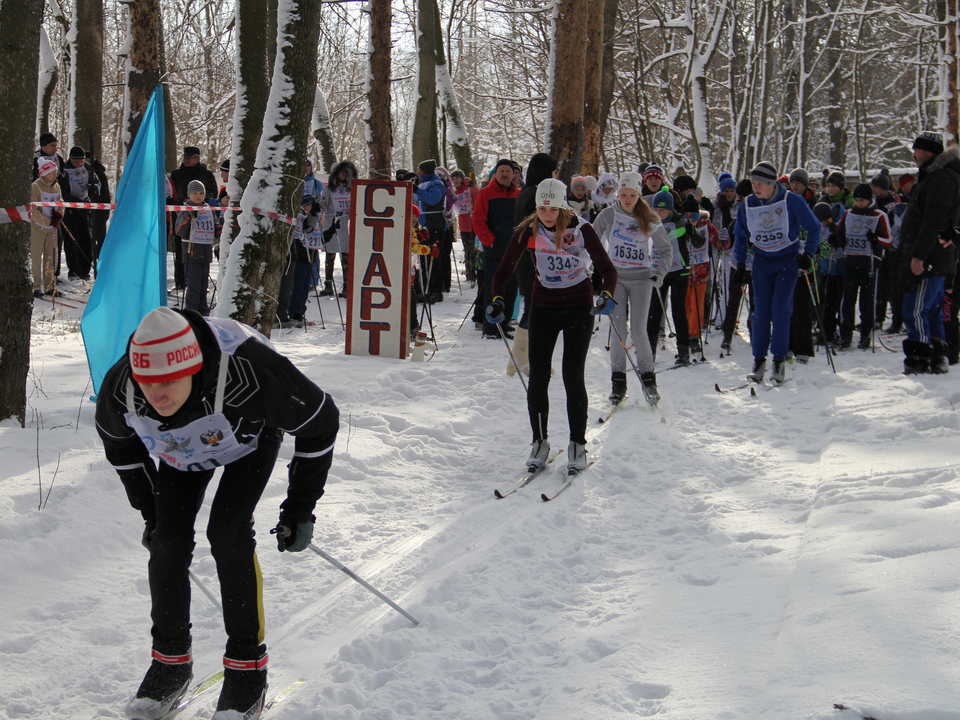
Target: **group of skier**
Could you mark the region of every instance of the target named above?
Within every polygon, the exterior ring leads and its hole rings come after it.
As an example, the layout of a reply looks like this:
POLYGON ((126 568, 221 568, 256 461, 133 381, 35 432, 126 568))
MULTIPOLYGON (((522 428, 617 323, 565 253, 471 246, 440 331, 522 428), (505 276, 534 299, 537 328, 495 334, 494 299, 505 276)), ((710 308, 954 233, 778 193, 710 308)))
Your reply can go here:
MULTIPOLYGON (((665 325, 676 334, 677 366, 703 359, 702 331, 716 321, 723 329, 723 351, 730 351, 744 297, 750 300, 751 381, 762 382, 772 352, 771 382, 782 383, 790 353, 801 363, 813 353, 815 328, 822 342, 849 348, 859 305, 860 347, 867 347, 881 297, 893 310, 892 330, 906 325, 905 373, 944 372, 960 350, 960 333, 947 342, 944 314, 956 325, 957 308, 949 299, 957 264, 953 243, 960 218, 960 156, 935 133, 925 132, 912 145, 919 172, 899 182, 906 197, 897 198, 887 173, 849 189, 841 173, 826 173, 822 197, 803 168, 781 177, 770 162, 759 162, 740 183, 724 172, 716 199, 706 198, 691 176, 679 172, 670 188, 663 168, 647 163, 623 175, 573 176, 568 186, 556 177, 558 160, 542 152, 530 159, 524 185, 519 164, 501 158, 482 189, 460 171, 447 172, 430 159, 397 178, 414 182, 415 247, 428 249, 413 282, 420 302, 437 303, 450 291, 452 246, 458 231, 464 247, 467 280, 477 284, 482 336, 514 341, 509 368, 529 377, 527 405, 533 440, 526 468, 535 473, 559 454, 550 449, 548 390, 557 340, 563 338, 562 370, 568 427, 567 472, 573 476, 588 466, 586 360, 598 315, 609 319, 612 408, 625 400, 629 362, 650 405, 660 402, 654 363, 665 325)), ((170 175, 169 200, 183 205, 171 227, 186 294, 186 309, 159 308, 144 316, 121 358, 104 379, 97 398, 96 427, 132 506, 144 519, 142 542, 150 552, 152 662, 127 712, 130 718, 160 718, 173 711, 193 680, 189 573, 198 507, 216 468, 224 468, 206 529, 220 580, 227 640, 216 720, 257 716, 264 706, 267 684, 262 589, 251 518, 275 464, 284 430, 296 438, 287 491, 274 531, 280 552, 301 551, 311 545, 315 505, 323 493, 339 424, 335 402, 252 329, 234 321, 207 318, 207 277, 228 198, 199 160, 199 149, 186 147, 181 168, 170 175)), ((335 165, 325 186, 308 165, 280 300, 280 322, 303 322, 306 293, 313 286, 332 296, 335 255, 347 273, 351 182, 358 176, 352 162, 335 165), (320 280, 319 251, 327 253, 320 280)), ((37 157, 34 185, 39 203, 86 195, 98 168, 71 150, 72 175, 46 143, 37 157)), ((37 293, 55 288, 54 250, 45 234, 33 261, 37 293)), ((49 236, 64 216, 54 207, 35 208, 34 225, 49 236)), ((225 184, 230 168, 225 162, 220 175, 225 184)))

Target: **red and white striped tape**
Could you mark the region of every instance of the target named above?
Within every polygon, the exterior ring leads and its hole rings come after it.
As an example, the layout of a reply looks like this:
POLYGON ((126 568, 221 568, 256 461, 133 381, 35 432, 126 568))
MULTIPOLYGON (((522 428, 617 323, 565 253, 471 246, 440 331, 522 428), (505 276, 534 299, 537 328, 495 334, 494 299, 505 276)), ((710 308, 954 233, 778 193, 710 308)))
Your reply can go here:
MULTIPOLYGON (((29 207, 33 206, 40 207, 57 207, 81 209, 106 210, 111 210, 115 208, 116 204, 106 203, 52 202, 33 202, 23 206, 0 208, 0 223, 4 223, 20 221, 29 221, 29 207)), ((290 225, 295 225, 297 221, 295 218, 270 211, 266 211, 259 208, 253 208, 253 213, 283 222, 290 225)), ((196 210, 197 206, 191 205, 164 205, 164 212, 196 210)), ((240 213, 241 207, 217 207, 213 210, 229 210, 240 213)))
POLYGON ((0 208, 0 223, 5 223, 21 221, 29 221, 29 211, 27 206, 16 206, 18 207, 0 208))

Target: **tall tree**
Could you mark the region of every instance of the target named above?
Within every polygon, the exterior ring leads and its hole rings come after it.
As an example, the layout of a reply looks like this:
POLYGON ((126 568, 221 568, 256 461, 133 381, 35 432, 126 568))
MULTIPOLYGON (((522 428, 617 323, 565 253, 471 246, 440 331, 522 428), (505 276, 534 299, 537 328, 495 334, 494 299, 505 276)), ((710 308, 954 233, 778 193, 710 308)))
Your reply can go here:
POLYGON ((458 98, 454 88, 445 52, 441 27, 438 1, 434 0, 435 37, 440 38, 435 47, 437 92, 443 114, 445 143, 449 143, 453 151, 458 169, 469 175, 473 173, 473 160, 466 126, 461 112, 458 98))
MULTIPOLYGON (((235 57, 236 77, 236 99, 233 122, 233 134, 231 146, 231 169, 226 189, 232 206, 238 207, 256 164, 257 151, 263 129, 264 116, 270 94, 269 28, 276 27, 276 21, 264 20, 271 10, 269 0, 238 0, 235 16, 237 35, 237 48, 235 57)), ((233 211, 227 211, 220 240, 220 262, 219 279, 222 283, 234 236, 235 220, 233 211)), ((271 45, 277 46, 275 37, 271 45)))
MULTIPOLYGON (((392 151, 391 92, 390 72, 392 52, 391 34, 392 12, 390 0, 370 0, 370 18, 369 72, 367 77, 368 133, 368 176, 372 179, 391 179, 392 151)), ((323 98, 318 89, 317 98, 323 98)))
POLYGON ((316 93, 313 113, 312 128, 313 135, 319 146, 322 165, 324 170, 328 172, 336 162, 336 156, 334 150, 334 138, 325 96, 318 86, 316 93))
POLYGON ((417 88, 419 95, 416 101, 411 149, 413 163, 417 164, 431 158, 440 161, 438 134, 436 58, 437 48, 442 48, 442 38, 439 33, 439 13, 436 0, 417 0, 418 16, 418 59, 417 88))
POLYGON ((547 127, 544 148, 559 160, 558 170, 560 178, 568 184, 572 175, 581 171, 584 141, 584 91, 588 17, 588 0, 558 0, 554 12, 554 30, 548 77, 548 90, 547 127))
POLYGON ((604 45, 604 27, 605 21, 604 12, 605 0, 588 0, 588 11, 587 44, 585 59, 585 76, 593 80, 584 84, 584 112, 583 116, 584 132, 582 165, 578 173, 599 177, 600 158, 602 99, 602 84, 604 45), (600 83, 595 80, 601 78, 600 83))
POLYGON ((231 246, 223 283, 223 300, 215 311, 218 316, 228 316, 256 327, 269 337, 275 314, 279 287, 292 236, 292 227, 253 210, 271 211, 294 217, 299 210, 303 184, 302 175, 317 81, 317 40, 321 0, 281 0, 278 5, 278 27, 277 50, 263 130, 257 153, 255 171, 242 197, 239 235, 231 246))
POLYGON ((128 33, 128 54, 126 60, 126 83, 128 95, 124 133, 124 157, 130 152, 152 92, 160 82, 159 71, 159 51, 160 9, 158 0, 135 0, 129 6, 128 33))
MULTIPOLYGON (((4 140, 0 145, 0 166, 7 170, 0 174, 0 207, 19 207, 30 201, 30 174, 37 103, 38 64, 43 0, 0 0, 0 135, 4 140)), ((30 224, 26 222, 0 223, 0 419, 15 417, 24 427, 26 411, 26 382, 29 366, 30 325, 32 309, 30 266, 30 224)))
POLYGON ((39 49, 40 67, 38 81, 35 91, 36 102, 34 106, 36 110, 36 135, 50 131, 50 111, 55 89, 59 78, 59 68, 47 35, 46 30, 41 27, 39 39, 39 49))
POLYGON ((74 80, 71 84, 71 144, 82 146, 93 152, 102 153, 102 141, 104 28, 104 15, 103 0, 76 0, 72 49, 72 65, 74 80))

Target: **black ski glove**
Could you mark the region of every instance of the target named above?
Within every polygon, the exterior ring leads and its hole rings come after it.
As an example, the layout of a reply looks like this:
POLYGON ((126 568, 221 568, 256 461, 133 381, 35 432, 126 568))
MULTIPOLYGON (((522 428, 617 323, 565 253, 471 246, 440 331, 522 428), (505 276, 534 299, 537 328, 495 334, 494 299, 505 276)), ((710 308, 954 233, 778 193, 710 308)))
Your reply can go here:
POLYGON ((836 233, 832 233, 828 236, 827 240, 830 245, 835 248, 839 248, 843 247, 845 243, 843 239, 836 233))
POLYGON ((281 512, 277 527, 271 530, 271 534, 277 534, 278 547, 279 551, 299 552, 305 550, 311 542, 315 520, 315 516, 311 515, 309 521, 297 522, 286 512, 281 512))
POLYGON ((503 299, 498 296, 486 307, 485 312, 487 321, 493 324, 501 324, 505 319, 505 305, 503 299))
POLYGON ((733 274, 733 278, 734 282, 738 285, 744 285, 747 281, 748 274, 747 272, 745 263, 738 263, 737 267, 733 274))
POLYGON ((156 529, 156 519, 155 512, 141 511, 141 514, 145 522, 145 528, 141 540, 141 544, 149 551, 151 551, 151 540, 153 531, 156 529))
POLYGON ((808 253, 804 252, 798 255, 797 260, 798 266, 801 270, 806 271, 810 270, 812 266, 812 255, 808 253))

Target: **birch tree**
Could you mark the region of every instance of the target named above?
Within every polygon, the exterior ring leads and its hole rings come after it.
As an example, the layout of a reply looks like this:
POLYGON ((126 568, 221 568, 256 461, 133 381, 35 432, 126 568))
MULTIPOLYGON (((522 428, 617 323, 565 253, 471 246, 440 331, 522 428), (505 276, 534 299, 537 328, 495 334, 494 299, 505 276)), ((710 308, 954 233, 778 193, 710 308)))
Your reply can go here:
POLYGON ((233 318, 256 327, 269 337, 275 314, 279 286, 292 236, 292 226, 254 212, 254 208, 296 217, 302 194, 302 175, 317 81, 317 37, 319 29, 320 0, 280 0, 278 7, 276 54, 269 96, 253 175, 244 192, 241 202, 240 231, 230 250, 223 285, 223 300, 216 310, 217 316, 233 318))

